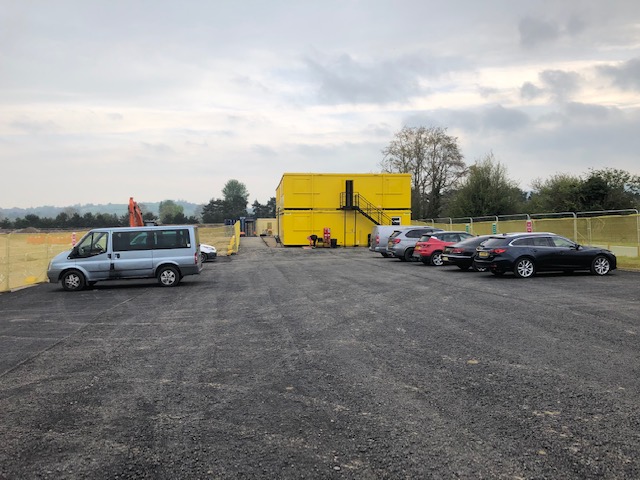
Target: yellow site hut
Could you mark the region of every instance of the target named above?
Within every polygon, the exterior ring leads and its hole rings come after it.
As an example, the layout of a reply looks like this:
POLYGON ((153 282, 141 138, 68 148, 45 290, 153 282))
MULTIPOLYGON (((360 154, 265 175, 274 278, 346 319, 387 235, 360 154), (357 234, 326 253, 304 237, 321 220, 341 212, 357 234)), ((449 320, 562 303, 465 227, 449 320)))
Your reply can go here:
POLYGON ((284 173, 276 191, 276 211, 278 235, 282 244, 286 246, 308 245, 310 235, 317 235, 320 245, 327 244, 325 234, 329 232, 332 246, 368 246, 368 238, 374 225, 403 225, 410 224, 411 216, 411 174, 338 174, 284 173))

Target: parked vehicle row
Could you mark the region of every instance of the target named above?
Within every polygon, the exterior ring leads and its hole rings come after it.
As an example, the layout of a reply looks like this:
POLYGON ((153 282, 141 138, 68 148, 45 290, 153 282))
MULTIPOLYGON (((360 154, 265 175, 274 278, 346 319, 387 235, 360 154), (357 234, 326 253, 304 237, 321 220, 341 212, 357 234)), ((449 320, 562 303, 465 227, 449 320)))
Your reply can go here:
POLYGON ((413 255, 416 243, 425 235, 443 231, 444 230, 432 227, 412 227, 407 229, 399 230, 394 231, 390 236, 387 242, 387 253, 391 256, 398 258, 402 261, 409 261, 413 260, 413 255))
POLYGON ((541 271, 560 271, 569 272, 582 270, 589 271, 595 275, 605 275, 617 268, 617 259, 611 251, 599 247, 583 246, 557 234, 545 232, 520 232, 503 234, 476 236, 464 231, 446 231, 432 227, 396 227, 386 242, 386 251, 381 245, 380 233, 385 231, 380 229, 375 240, 371 239, 370 250, 380 253, 384 256, 396 258, 403 262, 416 261, 433 266, 454 265, 463 270, 472 269, 479 272, 489 271, 493 274, 499 276, 509 272, 520 278, 528 278, 541 271))
POLYGON ((429 264, 435 266, 439 266, 443 265, 444 261, 442 257, 445 248, 449 246, 470 238, 475 238, 472 234, 461 231, 441 231, 423 235, 416 244, 413 254, 413 257, 425 264, 429 264))

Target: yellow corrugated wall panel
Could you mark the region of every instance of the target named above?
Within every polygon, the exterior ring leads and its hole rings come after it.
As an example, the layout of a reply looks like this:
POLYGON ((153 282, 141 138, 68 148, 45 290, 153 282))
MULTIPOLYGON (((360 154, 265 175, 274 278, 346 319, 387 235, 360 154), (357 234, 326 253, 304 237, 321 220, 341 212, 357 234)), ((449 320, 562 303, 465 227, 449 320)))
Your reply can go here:
POLYGON ((276 229, 276 225, 277 221, 276 218, 257 218, 256 221, 256 232, 260 235, 272 235, 277 233, 275 229, 276 229))
MULTIPOLYGON (((356 211, 325 210, 293 210, 283 211, 278 218, 279 236, 283 245, 288 246, 308 245, 308 237, 313 234, 317 235, 319 238, 323 237, 325 227, 331 229, 331 237, 337 240, 339 246, 368 246, 368 238, 374 224, 356 211)), ((402 217, 402 224, 411 224, 410 212, 402 211, 391 211, 390 215, 402 217)))
POLYGON ((353 180, 354 193, 358 193, 379 208, 386 209, 392 209, 411 210, 411 174, 324 174, 302 173, 285 173, 276 191, 277 201, 277 207, 281 209, 294 209, 298 208, 317 209, 323 209, 340 208, 340 194, 346 190, 346 180, 353 180))

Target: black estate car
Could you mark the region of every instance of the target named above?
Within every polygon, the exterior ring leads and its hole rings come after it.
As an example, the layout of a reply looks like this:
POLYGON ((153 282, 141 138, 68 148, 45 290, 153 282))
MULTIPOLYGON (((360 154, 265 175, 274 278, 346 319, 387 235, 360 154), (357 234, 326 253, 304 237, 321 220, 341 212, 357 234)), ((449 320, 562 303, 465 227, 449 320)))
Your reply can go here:
POLYGON ((451 245, 445 247, 442 256, 442 260, 447 264, 452 264, 458 266, 461 270, 466 270, 472 267, 477 271, 486 271, 486 267, 478 267, 473 260, 476 253, 476 248, 482 243, 491 237, 491 235, 481 235, 483 236, 472 237, 451 245))
POLYGON ((501 275, 508 271, 513 271, 517 277, 525 278, 533 276, 537 271, 565 271, 588 270, 597 275, 605 275, 616 268, 616 257, 611 251, 602 248, 583 246, 561 236, 551 233, 512 233, 500 235, 494 235, 477 247, 474 263, 479 267, 487 267, 494 275, 501 275))

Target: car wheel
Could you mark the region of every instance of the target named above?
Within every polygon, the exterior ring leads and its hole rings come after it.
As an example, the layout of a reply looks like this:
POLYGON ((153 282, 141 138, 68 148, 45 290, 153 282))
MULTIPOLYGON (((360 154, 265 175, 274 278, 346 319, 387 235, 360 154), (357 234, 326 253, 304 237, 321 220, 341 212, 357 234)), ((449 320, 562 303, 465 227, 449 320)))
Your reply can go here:
POLYGON ((178 271, 175 267, 169 266, 165 266, 158 271, 157 276, 158 281, 162 286, 167 287, 172 287, 177 285, 180 281, 180 275, 178 271))
POLYGON ((611 266, 610 262, 608 258, 602 255, 598 255, 593 261, 591 267, 591 273, 597 275, 605 275, 610 272, 611 266))
POLYGON ((473 262, 472 267, 474 271, 479 272, 485 272, 487 271, 487 267, 478 266, 475 262, 473 262))
POLYGON ((201 252, 200 255, 201 263, 205 263, 207 260, 207 254, 203 252, 201 252))
POLYGON ((413 248, 407 248, 404 253, 404 260, 407 261, 411 261, 413 260, 412 257, 414 250, 413 248))
POLYGON ((435 251, 431 256, 430 260, 430 264, 433 266, 442 266, 444 263, 442 259, 442 252, 435 251))
POLYGON ((85 287, 86 281, 84 275, 80 272, 76 270, 72 270, 64 273, 61 279, 61 283, 64 290, 69 291, 77 291, 81 290, 85 287))
POLYGON ((533 261, 529 258, 522 258, 517 260, 514 266, 514 273, 517 277, 522 278, 529 278, 535 274, 535 265, 533 261))

